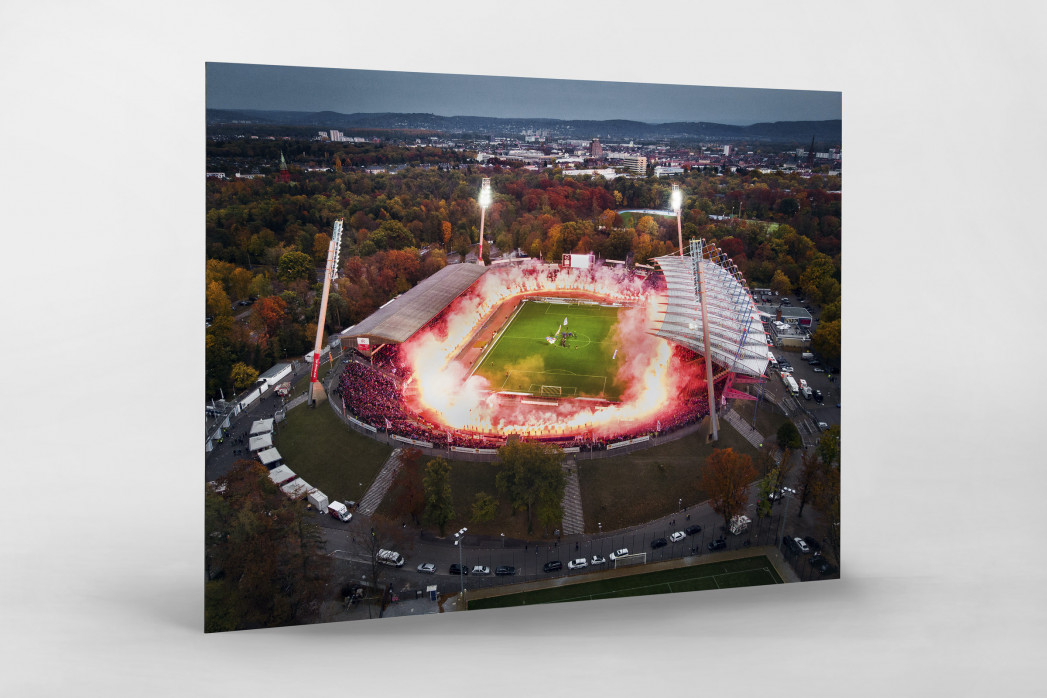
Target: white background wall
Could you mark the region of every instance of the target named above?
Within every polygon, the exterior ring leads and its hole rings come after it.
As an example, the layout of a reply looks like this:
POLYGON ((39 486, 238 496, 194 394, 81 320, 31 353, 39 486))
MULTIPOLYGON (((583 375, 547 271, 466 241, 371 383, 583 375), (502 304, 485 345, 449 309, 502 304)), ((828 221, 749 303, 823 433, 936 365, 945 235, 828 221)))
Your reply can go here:
POLYGON ((107 3, 8 3, 0 12, 0 174, 3 179, 4 390, 0 408, 7 481, 33 484, 4 490, 0 571, 0 691, 10 695, 270 695, 330 690, 343 695, 469 694, 730 695, 1034 695, 1045 643, 1042 417, 1042 326, 1027 309, 1043 301, 1031 283, 1046 256, 1040 206, 1045 158, 1042 19, 1022 3, 877 3, 844 10, 841 3, 529 3, 507 9, 491 2, 383 3, 192 2, 154 6, 115 0, 107 3), (844 91, 845 156, 845 581, 422 618, 206 636, 202 635, 202 444, 199 407, 203 372, 204 60, 337 67, 844 91), (570 30, 590 51, 563 58, 562 42, 570 30), (860 321, 892 307, 887 346, 882 329, 860 321), (185 439, 168 445, 172 420, 185 439), (615 58, 625 32, 638 38, 615 58), (156 496, 163 506, 142 506, 142 494, 156 496))

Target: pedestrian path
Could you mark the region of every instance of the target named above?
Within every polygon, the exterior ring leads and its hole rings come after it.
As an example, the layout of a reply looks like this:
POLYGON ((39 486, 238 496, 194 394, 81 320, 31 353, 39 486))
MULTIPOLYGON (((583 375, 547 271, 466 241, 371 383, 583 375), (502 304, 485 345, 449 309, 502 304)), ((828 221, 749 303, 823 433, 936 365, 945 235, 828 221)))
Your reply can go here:
POLYGON ((580 490, 580 486, 577 474, 577 465, 573 459, 565 459, 562 466, 565 472, 566 484, 562 503, 563 513, 562 527, 564 535, 584 534, 584 520, 580 490))
POLYGON ((731 410, 722 415, 724 419, 755 447, 760 448, 764 442, 764 436, 757 430, 742 420, 740 416, 732 410, 731 410))
POLYGON ((375 512, 389 489, 396 474, 401 466, 401 459, 402 449, 397 448, 391 454, 371 485, 358 506, 358 512, 362 515, 370 517, 375 512))
POLYGON ((308 392, 306 392, 293 399, 287 403, 284 408, 286 411, 306 402, 308 398, 308 392))

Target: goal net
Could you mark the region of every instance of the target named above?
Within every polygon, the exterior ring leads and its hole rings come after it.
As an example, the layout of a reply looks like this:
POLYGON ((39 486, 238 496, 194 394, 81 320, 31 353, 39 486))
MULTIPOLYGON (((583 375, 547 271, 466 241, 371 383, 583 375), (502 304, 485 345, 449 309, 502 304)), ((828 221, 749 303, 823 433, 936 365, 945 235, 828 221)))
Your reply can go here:
POLYGON ((562 387, 553 385, 542 385, 540 388, 540 396, 545 397, 562 397, 562 387))
POLYGON ((615 568, 629 566, 642 565, 646 563, 646 552, 642 553, 636 553, 616 558, 615 563, 615 568))

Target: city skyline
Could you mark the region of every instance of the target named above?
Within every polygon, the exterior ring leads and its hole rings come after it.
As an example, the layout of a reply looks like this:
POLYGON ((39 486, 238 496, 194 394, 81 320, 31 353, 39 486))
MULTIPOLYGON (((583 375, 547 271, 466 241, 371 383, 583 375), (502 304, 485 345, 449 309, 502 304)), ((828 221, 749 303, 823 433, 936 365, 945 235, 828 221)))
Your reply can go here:
POLYGON ((743 126, 762 122, 842 119, 842 96, 840 92, 606 82, 575 80, 465 75, 221 63, 206 63, 206 107, 218 109, 326 111, 345 113, 431 113, 443 116, 477 116, 499 118, 536 118, 594 120, 626 119, 655 124, 670 122, 708 122, 743 126))

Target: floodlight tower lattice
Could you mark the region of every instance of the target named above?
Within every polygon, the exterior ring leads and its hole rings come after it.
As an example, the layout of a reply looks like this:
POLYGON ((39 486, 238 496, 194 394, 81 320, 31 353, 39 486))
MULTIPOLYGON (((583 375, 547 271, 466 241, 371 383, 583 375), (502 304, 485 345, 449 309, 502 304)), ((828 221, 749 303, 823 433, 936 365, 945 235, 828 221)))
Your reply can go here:
POLYGON ((679 254, 682 258, 684 254, 684 248, 682 238, 682 223, 681 219, 682 199, 682 193, 677 183, 672 184, 671 201, 671 206, 676 214, 678 227, 679 249, 679 254))
POLYGON ((314 404, 319 400, 324 398, 323 389, 318 380, 318 370, 324 333, 329 291, 332 278, 336 277, 340 255, 341 239, 344 222, 344 219, 338 219, 334 222, 331 240, 329 244, 322 295, 310 374, 309 400, 310 404, 314 404))
POLYGON ((753 332, 754 323, 758 321, 758 312, 746 282, 731 259, 713 244, 702 239, 689 241, 689 257, 668 255, 654 259, 662 270, 667 283, 667 299, 665 312, 654 334, 685 346, 705 356, 706 378, 713 440, 718 438, 718 419, 716 414, 715 381, 726 378, 721 394, 722 398, 756 399, 750 394, 732 388, 733 383, 762 383, 768 361, 766 341, 761 332, 753 332), (713 361, 723 369, 718 375, 713 372, 713 361))
POLYGON ((477 262, 480 266, 484 266, 482 254, 484 239, 485 216, 486 208, 491 204, 491 186, 489 177, 484 177, 481 184, 481 188, 478 201, 481 208, 481 224, 479 238, 478 257, 477 262))

